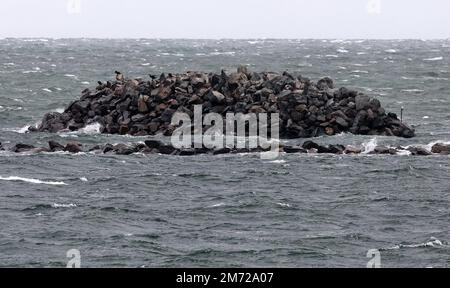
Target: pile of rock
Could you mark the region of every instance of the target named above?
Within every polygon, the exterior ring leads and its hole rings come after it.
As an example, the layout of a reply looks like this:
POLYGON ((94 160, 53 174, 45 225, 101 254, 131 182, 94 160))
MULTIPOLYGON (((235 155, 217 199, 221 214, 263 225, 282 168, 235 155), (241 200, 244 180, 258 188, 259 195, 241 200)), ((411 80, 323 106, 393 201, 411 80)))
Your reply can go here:
MULTIPOLYGON (((202 148, 178 149, 169 144, 165 144, 157 140, 147 140, 143 143, 125 144, 122 143, 113 145, 112 144, 96 145, 88 149, 84 149, 81 143, 74 141, 69 142, 65 145, 50 140, 48 147, 37 147, 21 143, 14 146, 10 149, 11 152, 18 153, 60 152, 61 151, 72 153, 91 152, 98 154, 106 154, 129 155, 137 153, 189 156, 204 154, 217 155, 223 154, 252 153, 270 151, 259 148, 252 149, 244 148, 240 149, 234 148, 210 149, 204 147, 202 148)), ((362 147, 346 146, 338 144, 328 145, 321 145, 312 141, 305 141, 303 144, 295 146, 281 145, 278 151, 290 154, 292 153, 327 154, 360 154, 365 152, 362 147)), ((435 154, 446 155, 450 155, 450 145, 439 143, 433 146, 431 152, 421 147, 392 147, 378 146, 372 151, 366 154, 391 155, 405 154, 402 152, 410 152, 410 155, 417 156, 427 156, 435 154)))
POLYGON ((316 83, 304 77, 286 72, 281 74, 269 72, 255 73, 242 66, 234 73, 226 74, 223 70, 221 74, 193 72, 182 74, 163 74, 157 77, 150 75, 149 80, 139 79, 127 79, 117 71, 116 81, 99 82, 95 90, 85 89, 80 99, 71 103, 63 113, 54 112, 46 114, 38 128, 30 128, 31 131, 52 132, 77 130, 93 123, 101 123, 101 133, 139 135, 139 136, 160 134, 171 135, 175 128, 171 123, 172 115, 178 111, 193 116, 194 105, 202 105, 203 114, 214 112, 225 116, 226 113, 280 113, 280 138, 305 138, 349 132, 355 134, 397 136, 409 138, 415 136, 414 130, 399 120, 396 114, 386 112, 381 106, 380 101, 356 91, 343 88, 336 89, 331 78, 321 79, 316 83))

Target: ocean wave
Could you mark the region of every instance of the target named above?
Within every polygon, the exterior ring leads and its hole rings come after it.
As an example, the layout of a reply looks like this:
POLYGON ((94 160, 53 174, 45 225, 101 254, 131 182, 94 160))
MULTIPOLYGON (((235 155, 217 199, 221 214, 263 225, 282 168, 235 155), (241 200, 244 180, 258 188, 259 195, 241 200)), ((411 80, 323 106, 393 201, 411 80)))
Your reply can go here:
POLYGON ((4 177, 0 176, 0 180, 7 181, 17 181, 35 184, 55 185, 69 185, 65 183, 57 181, 44 181, 37 179, 20 177, 18 176, 14 176, 4 177))
POLYGON ((414 244, 400 244, 392 246, 392 247, 378 249, 381 251, 394 250, 398 250, 404 248, 422 248, 437 247, 446 246, 449 244, 444 243, 438 239, 434 237, 432 237, 427 241, 422 243, 414 244))
POLYGON ((443 60, 443 57, 433 57, 435 58, 431 58, 423 59, 423 61, 439 61, 443 60))
POLYGON ((222 202, 221 203, 215 204, 212 205, 207 207, 208 208, 216 208, 226 206, 226 204, 222 202))
POLYGON ((227 52, 212 52, 208 54, 211 55, 216 56, 223 55, 234 56, 235 54, 235 52, 234 51, 231 51, 227 52))
POLYGON ((278 202, 280 203, 276 203, 277 205, 285 208, 289 208, 292 206, 290 204, 286 203, 278 202))
POLYGON ((373 138, 368 141, 363 143, 362 142, 363 150, 362 154, 367 154, 374 151, 377 146, 377 138, 373 138))
POLYGON ((269 163, 279 164, 283 164, 287 162, 284 160, 272 160, 274 161, 269 161, 269 163))
POLYGON ((27 133, 28 130, 30 126, 31 125, 27 125, 22 127, 16 128, 3 128, 2 131, 9 132, 14 132, 16 133, 23 134, 27 133))
POLYGON ((95 123, 90 124, 76 131, 66 132, 64 132, 60 133, 60 136, 63 137, 79 137, 76 135, 81 134, 100 134, 100 132, 102 125, 99 123, 95 122, 95 123))
POLYGON ((413 93, 419 93, 424 92, 424 90, 418 89, 405 89, 401 90, 402 92, 413 93))
POLYGON ((77 206, 77 205, 72 203, 68 204, 62 204, 54 203, 50 206, 53 208, 76 208, 77 206))
POLYGON ((88 134, 96 134, 100 133, 100 130, 102 126, 101 124, 96 122, 97 123, 94 123, 90 124, 79 130, 81 133, 88 134))

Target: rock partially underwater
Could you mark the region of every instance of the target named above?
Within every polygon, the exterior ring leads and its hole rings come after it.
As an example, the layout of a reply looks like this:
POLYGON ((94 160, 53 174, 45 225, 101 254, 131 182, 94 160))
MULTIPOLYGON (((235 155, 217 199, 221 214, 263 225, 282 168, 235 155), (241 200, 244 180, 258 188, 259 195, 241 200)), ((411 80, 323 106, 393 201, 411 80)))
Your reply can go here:
MULTIPOLYGON (((65 152, 73 154, 82 153, 129 155, 137 153, 146 154, 159 154, 168 155, 191 156, 203 154, 215 155, 245 153, 252 153, 267 152, 271 149, 253 148, 230 148, 212 149, 204 147, 200 148, 194 148, 180 149, 157 140, 147 140, 142 143, 124 144, 125 143, 97 145, 88 148, 76 141, 72 141, 64 145, 54 141, 49 141, 48 147, 36 147, 32 145, 19 143, 9 148, 9 151, 15 153, 27 153, 31 154, 45 152, 50 153, 55 152, 65 152)), ((364 147, 347 146, 338 144, 322 145, 312 141, 308 140, 298 145, 279 145, 277 152, 289 154, 298 153, 321 154, 350 155, 363 154, 394 155, 431 156, 429 155, 450 155, 450 144, 436 143, 429 152, 426 148, 415 146, 401 147, 403 146, 394 147, 376 146, 372 151, 365 151, 364 147)))

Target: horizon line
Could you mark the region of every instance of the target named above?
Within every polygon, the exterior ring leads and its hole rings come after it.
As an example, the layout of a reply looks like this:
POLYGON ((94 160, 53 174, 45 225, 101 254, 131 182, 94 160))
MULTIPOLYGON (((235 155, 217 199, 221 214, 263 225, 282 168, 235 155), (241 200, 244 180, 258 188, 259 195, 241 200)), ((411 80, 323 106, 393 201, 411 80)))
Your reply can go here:
POLYGON ((219 38, 185 37, 63 37, 33 36, 27 37, 29 36, 22 37, 0 36, 0 40, 11 39, 31 39, 62 40, 66 39, 89 40, 325 40, 329 41, 338 40, 385 40, 389 41, 396 40, 415 40, 422 41, 445 40, 450 40, 450 37, 444 38, 412 38, 408 37, 404 38, 360 38, 354 37, 342 38, 338 37, 312 38, 307 37, 303 38, 277 37, 259 37, 253 38, 241 37, 235 38, 223 37, 219 38))

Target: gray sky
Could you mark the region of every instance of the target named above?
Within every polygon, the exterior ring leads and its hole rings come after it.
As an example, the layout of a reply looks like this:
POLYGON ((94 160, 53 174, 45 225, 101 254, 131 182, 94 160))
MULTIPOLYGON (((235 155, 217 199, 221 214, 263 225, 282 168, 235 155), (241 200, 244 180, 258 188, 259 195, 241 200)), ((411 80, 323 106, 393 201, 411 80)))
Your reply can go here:
POLYGON ((55 38, 70 37, 119 38, 303 38, 416 38, 422 39, 441 38, 450 38, 450 1, 446 0, 277 0, 173 0, 169 1, 155 0, 1 0, 0 13, 0 37, 51 37, 55 38))

